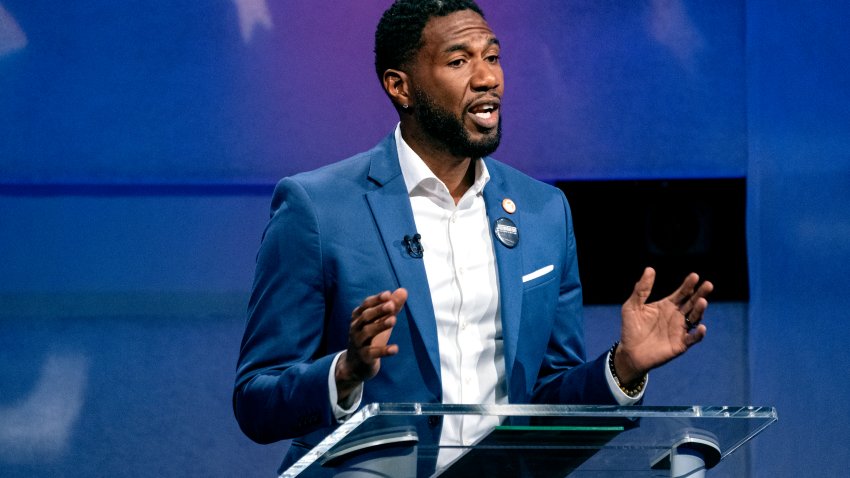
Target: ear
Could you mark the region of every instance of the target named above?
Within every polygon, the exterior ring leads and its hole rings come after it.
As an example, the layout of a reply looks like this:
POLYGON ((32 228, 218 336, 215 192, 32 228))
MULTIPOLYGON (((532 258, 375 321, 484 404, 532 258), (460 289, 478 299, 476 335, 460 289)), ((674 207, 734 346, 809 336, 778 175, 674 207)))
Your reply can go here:
POLYGON ((412 100, 410 84, 410 78, 407 73, 399 70, 391 69, 387 69, 384 73, 382 78, 383 82, 383 86, 386 92, 398 109, 412 105, 412 100))

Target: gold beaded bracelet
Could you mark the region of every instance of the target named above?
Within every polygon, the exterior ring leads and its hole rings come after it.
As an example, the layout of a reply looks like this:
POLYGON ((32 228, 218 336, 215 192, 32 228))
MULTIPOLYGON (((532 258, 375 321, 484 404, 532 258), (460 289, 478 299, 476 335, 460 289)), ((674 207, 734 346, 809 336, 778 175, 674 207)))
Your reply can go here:
POLYGON ((610 349, 608 359, 608 365, 615 382, 622 392, 632 398, 637 398, 643 390, 647 382, 648 374, 644 374, 642 378, 635 384, 630 386, 621 383, 616 373, 614 362, 615 353, 620 341, 616 341, 610 349))

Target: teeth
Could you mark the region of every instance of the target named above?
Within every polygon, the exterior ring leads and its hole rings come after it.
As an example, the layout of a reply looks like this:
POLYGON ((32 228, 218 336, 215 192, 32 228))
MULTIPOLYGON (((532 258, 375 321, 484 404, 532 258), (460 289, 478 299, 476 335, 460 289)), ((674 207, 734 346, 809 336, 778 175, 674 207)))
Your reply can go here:
POLYGON ((492 112, 496 109, 494 105, 490 104, 485 104, 487 105, 482 105, 475 109, 479 110, 474 113, 477 116, 484 118, 489 118, 492 112))

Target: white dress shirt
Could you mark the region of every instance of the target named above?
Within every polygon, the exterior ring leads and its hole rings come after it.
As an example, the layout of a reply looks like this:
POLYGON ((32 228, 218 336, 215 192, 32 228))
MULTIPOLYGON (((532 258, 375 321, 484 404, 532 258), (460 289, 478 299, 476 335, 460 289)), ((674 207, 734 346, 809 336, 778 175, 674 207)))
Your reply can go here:
MULTIPOLYGON (((495 255, 482 191, 490 177, 483 161, 475 160, 475 181, 456 204, 449 190, 406 143, 397 128, 395 133, 400 165, 410 199, 417 231, 421 236, 424 264, 435 315, 440 356, 443 404, 488 404, 507 403, 504 354, 499 307, 499 288, 495 255)), ((496 417, 473 420, 449 414, 443 420, 441 443, 445 445, 470 445, 499 422, 496 417)))

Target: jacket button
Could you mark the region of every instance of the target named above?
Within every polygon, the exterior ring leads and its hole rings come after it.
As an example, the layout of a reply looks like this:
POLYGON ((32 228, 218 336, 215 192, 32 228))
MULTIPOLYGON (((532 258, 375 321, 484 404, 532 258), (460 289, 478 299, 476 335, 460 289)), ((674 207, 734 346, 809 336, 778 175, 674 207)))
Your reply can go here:
POLYGON ((439 425, 442 419, 438 416, 429 416, 428 419, 428 425, 433 428, 439 425))

